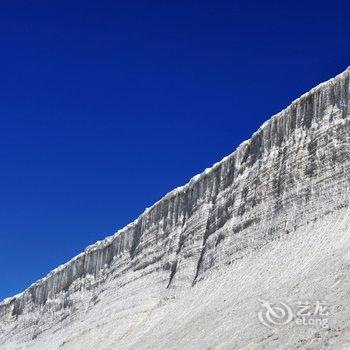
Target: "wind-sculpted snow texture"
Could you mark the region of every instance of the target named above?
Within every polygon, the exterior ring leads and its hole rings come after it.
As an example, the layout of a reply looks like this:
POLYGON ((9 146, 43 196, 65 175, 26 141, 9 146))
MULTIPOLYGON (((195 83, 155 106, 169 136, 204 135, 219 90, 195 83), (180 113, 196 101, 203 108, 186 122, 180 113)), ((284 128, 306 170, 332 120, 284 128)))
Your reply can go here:
POLYGON ((264 123, 251 139, 242 143, 235 152, 194 178, 186 185, 171 192, 147 210, 135 221, 112 236, 90 247, 71 261, 55 270, 21 294, 0 303, 0 349, 276 349, 316 349, 321 348, 350 349, 349 289, 350 285, 350 235, 348 212, 350 189, 350 92, 350 69, 318 86, 295 101, 287 108, 264 123), (276 330, 258 323, 259 298, 279 302, 293 303, 299 300, 325 300, 333 306, 328 328, 299 326, 292 322, 276 330))

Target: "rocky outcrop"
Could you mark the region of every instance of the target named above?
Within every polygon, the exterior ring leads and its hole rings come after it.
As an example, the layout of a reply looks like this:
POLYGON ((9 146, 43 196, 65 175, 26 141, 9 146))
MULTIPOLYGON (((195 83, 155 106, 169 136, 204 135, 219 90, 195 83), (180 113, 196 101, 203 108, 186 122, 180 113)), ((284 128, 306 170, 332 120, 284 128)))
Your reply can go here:
POLYGON ((112 236, 87 248, 84 252, 31 286, 20 295, 6 300, 0 306, 0 344, 18 343, 29 344, 44 331, 40 320, 44 317, 47 323, 56 324, 72 312, 80 309, 88 298, 90 304, 106 284, 116 280, 119 288, 150 275, 164 289, 192 288, 206 279, 208 274, 244 259, 271 242, 279 240, 281 236, 294 234, 299 228, 308 225, 349 205, 350 185, 350 68, 336 77, 318 86, 295 101, 287 108, 263 124, 250 140, 243 142, 232 154, 194 178, 186 185, 172 191, 146 211, 132 223, 112 236))

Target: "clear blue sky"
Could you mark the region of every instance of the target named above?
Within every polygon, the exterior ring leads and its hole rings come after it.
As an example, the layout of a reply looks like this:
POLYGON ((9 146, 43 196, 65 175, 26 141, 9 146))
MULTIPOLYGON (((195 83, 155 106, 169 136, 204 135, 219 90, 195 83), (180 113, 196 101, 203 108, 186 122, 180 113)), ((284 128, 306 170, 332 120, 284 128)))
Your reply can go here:
POLYGON ((0 59, 0 165, 0 299, 19 292, 57 266, 80 252, 88 245, 114 232, 135 218, 147 207, 171 190, 233 151, 240 142, 246 139, 268 118, 315 85, 335 75, 350 65, 349 1, 285 1, 60 1, 21 1, 11 0, 0 3, 1 54, 0 59))

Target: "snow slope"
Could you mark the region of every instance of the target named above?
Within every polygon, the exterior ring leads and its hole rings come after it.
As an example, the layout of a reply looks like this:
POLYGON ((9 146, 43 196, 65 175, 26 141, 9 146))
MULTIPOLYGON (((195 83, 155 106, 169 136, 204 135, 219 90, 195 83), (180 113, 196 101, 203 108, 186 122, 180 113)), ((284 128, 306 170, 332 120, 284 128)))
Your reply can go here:
POLYGON ((171 192, 147 210, 135 221, 112 236, 87 248, 84 252, 31 286, 24 293, 0 303, 0 349, 284 349, 350 349, 349 289, 350 245, 349 235, 350 161, 350 87, 350 68, 336 77, 318 86, 295 101, 287 108, 263 124, 250 140, 243 142, 236 151, 203 173, 194 177, 188 184, 171 192), (293 321, 280 327, 270 328, 260 322, 257 315, 261 307, 259 299, 277 303, 284 302, 294 306, 298 301, 325 301, 331 306, 327 326, 298 325, 293 321))

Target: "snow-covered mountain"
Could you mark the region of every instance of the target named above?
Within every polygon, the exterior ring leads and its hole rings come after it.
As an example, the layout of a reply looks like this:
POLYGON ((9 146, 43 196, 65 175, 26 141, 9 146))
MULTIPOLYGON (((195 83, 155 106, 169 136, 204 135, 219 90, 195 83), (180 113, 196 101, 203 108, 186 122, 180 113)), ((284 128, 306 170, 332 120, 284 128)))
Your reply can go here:
POLYGON ((262 125, 250 140, 244 142, 230 155, 183 186, 172 191, 146 211, 132 223, 112 236, 87 248, 84 252, 31 286, 24 293, 0 303, 0 349, 213 349, 350 349, 350 98, 350 68, 343 73, 311 90, 262 125), (303 318, 300 310, 302 305, 309 314, 303 318))

